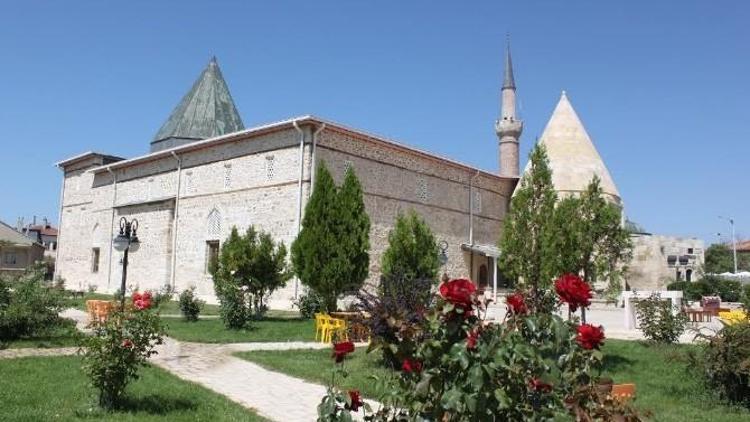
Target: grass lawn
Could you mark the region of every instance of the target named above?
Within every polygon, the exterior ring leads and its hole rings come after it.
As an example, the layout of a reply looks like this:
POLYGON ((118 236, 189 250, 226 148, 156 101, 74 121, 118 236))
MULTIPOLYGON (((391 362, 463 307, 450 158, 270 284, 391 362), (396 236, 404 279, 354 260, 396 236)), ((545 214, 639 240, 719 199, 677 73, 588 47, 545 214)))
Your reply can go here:
MULTIPOLYGON (((676 422, 689 421, 750 421, 750 411, 720 404, 703 389, 698 378, 690 375, 685 361, 680 356, 687 346, 658 347, 630 341, 608 340, 604 348, 605 356, 605 368, 604 375, 612 377, 616 383, 635 382, 637 391, 636 406, 654 413, 651 420, 676 422)), ((262 351, 237 353, 239 357, 259 364, 264 367, 322 384, 329 382, 332 367, 331 350, 262 351)), ((350 375, 338 385, 343 389, 358 388, 366 397, 377 398, 376 386, 369 375, 387 376, 389 372, 378 363, 378 353, 367 355, 364 350, 358 349, 346 360, 346 368, 350 375)))
POLYGON ((179 318, 162 318, 167 326, 167 335, 178 340, 184 341, 210 343, 266 342, 307 341, 314 341, 314 320, 306 320, 298 318, 274 317, 269 316, 263 320, 252 322, 249 328, 237 330, 227 329, 220 319, 205 319, 194 322, 187 322, 179 318))
MULTIPOLYGON (((81 310, 86 311, 86 306, 85 302, 88 300, 113 300, 113 295, 98 293, 86 293, 83 298, 79 298, 71 299, 71 306, 81 310)), ((161 314, 170 315, 168 314, 180 315, 179 302, 174 300, 161 304, 160 309, 161 314)), ((219 315, 219 305, 204 304, 199 315, 219 315)))
POLYGON ((80 369, 81 361, 78 357, 46 357, 38 358, 0 359, 0 420, 7 421, 87 420, 132 421, 265 421, 265 419, 217 394, 195 384, 183 381, 158 368, 148 367, 141 371, 142 377, 128 387, 124 409, 111 413, 105 413, 95 406, 95 392, 88 384, 88 380, 80 369))
POLYGON ((76 338, 73 330, 69 329, 60 329, 60 330, 49 334, 49 335, 40 337, 24 338, 11 341, 0 346, 12 349, 25 348, 50 348, 73 347, 77 346, 76 338))

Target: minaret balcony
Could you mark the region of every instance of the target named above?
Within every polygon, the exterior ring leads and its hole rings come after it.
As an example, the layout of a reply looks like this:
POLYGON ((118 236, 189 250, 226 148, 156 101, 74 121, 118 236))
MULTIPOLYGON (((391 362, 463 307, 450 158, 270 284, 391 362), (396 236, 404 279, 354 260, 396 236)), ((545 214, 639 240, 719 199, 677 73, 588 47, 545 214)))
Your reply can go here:
POLYGON ((495 127, 497 133, 500 138, 507 137, 513 137, 517 139, 519 138, 522 132, 523 128, 523 121, 508 119, 497 120, 495 127))

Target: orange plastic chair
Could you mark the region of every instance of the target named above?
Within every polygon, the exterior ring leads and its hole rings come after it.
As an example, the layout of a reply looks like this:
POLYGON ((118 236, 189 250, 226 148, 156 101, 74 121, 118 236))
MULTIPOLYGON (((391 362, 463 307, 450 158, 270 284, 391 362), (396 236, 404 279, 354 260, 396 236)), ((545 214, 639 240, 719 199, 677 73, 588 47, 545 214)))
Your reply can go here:
POLYGON ((110 301, 102 301, 97 302, 95 311, 96 313, 96 318, 98 323, 102 323, 105 322, 110 313, 114 307, 114 303, 110 301))
POLYGON ((86 307, 89 319, 89 325, 91 325, 95 323, 97 319, 97 308, 99 300, 87 300, 86 303, 86 307))
POLYGON ((635 384, 630 383, 626 384, 616 384, 612 386, 611 396, 620 401, 625 401, 633 399, 635 396, 636 389, 635 388, 635 384))

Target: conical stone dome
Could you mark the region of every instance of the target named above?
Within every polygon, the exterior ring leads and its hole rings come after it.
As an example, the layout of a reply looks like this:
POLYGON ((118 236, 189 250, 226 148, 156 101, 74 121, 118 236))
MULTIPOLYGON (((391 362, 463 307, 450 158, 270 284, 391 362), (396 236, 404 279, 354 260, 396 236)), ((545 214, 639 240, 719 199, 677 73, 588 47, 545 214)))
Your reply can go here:
MULTIPOLYGON (((595 175, 600 178, 603 192, 616 204, 621 204, 621 198, 618 190, 610 174, 583 125, 564 92, 559 101, 538 142, 545 145, 553 175, 552 179, 555 189, 560 197, 579 193, 585 190, 595 175)), ((528 165, 524 172, 528 171, 528 165)))
POLYGON ((185 95, 159 130, 151 143, 152 152, 243 130, 244 126, 215 58, 212 59, 193 85, 190 91, 185 95))

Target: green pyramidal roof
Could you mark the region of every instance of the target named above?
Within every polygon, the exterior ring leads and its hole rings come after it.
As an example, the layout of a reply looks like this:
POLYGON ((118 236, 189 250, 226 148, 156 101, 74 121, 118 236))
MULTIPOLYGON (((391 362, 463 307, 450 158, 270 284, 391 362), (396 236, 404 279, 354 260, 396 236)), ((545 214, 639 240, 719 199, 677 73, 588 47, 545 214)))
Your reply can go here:
POLYGON ((244 126, 220 70, 216 59, 212 58, 208 65, 193 85, 190 91, 185 95, 166 121, 159 130, 151 143, 151 152, 157 151, 242 130, 244 126))

